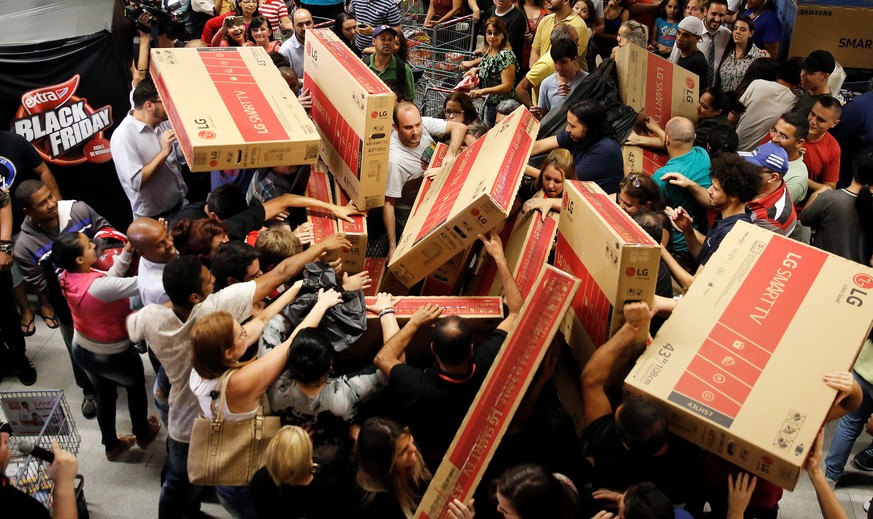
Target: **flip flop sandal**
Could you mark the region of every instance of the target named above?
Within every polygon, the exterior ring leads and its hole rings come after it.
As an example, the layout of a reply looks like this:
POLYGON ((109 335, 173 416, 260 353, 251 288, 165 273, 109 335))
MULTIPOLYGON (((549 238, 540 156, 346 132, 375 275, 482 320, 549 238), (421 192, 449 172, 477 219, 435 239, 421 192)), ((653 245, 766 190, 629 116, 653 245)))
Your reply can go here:
POLYGON ((55 316, 47 316, 40 313, 40 317, 41 317, 48 328, 52 329, 56 329, 60 326, 55 316))
POLYGON ((35 321, 35 317, 33 317, 27 322, 20 322, 21 332, 24 337, 29 337, 34 335, 36 331, 35 321))

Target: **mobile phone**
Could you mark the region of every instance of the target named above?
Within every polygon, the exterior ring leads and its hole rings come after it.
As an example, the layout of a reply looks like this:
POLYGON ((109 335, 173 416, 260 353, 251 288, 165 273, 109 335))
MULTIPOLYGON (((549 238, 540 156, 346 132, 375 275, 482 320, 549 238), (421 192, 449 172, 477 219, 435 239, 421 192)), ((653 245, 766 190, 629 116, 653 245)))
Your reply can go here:
POLYGON ((235 16, 237 17, 233 17, 233 26, 243 26, 245 23, 244 17, 240 16, 235 16))
POLYGON ((360 23, 356 26, 359 28, 363 28, 362 29, 367 27, 369 26, 365 23, 360 23))

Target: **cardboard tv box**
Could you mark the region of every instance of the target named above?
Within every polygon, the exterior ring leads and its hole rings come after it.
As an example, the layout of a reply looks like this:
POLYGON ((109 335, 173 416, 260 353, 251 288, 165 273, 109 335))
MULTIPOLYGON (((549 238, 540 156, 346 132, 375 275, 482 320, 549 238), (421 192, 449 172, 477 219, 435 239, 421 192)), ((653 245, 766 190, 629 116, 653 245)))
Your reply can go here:
POLYGON ((764 479, 791 491, 795 486, 815 438, 833 404, 836 392, 821 381, 826 372, 849 371, 873 323, 873 270, 741 221, 734 227, 625 380, 626 389, 658 400, 666 409, 671 431, 764 479))
POLYGON ((396 250, 389 264, 389 269, 401 283, 411 287, 477 240, 477 235, 486 233, 505 220, 512 206, 539 127, 538 121, 523 106, 519 108, 458 156, 452 164, 444 165, 423 196, 417 199, 403 233, 399 238, 396 250))
POLYGON ((152 49, 150 70, 189 167, 193 172, 286 165, 314 164, 317 160, 320 138, 316 129, 266 52, 261 47, 222 47, 218 48, 175 49, 167 48, 152 49))
MULTIPOLYGON (((550 211, 544 220, 539 210, 525 214, 519 213, 508 222, 501 236, 504 246, 504 253, 510 270, 524 298, 529 297, 534 282, 540 270, 548 261, 557 232, 560 213, 550 211)), ((503 285, 497 270, 496 263, 488 256, 481 268, 472 292, 476 295, 503 295, 503 285)))
MULTIPOLYGON (((567 181, 565 185, 555 256, 555 266, 579 278, 581 285, 560 329, 580 364, 584 364, 596 348, 600 346, 623 325, 624 319, 621 311, 626 301, 644 301, 651 305, 654 297, 660 260, 660 246, 639 225, 593 182, 567 181)), ((647 331, 642 330, 638 339, 645 342, 647 331)))
POLYGON ((799 0, 790 49, 790 57, 804 58, 812 51, 821 49, 830 51, 842 66, 848 68, 873 69, 873 33, 870 28, 873 24, 873 2, 832 0, 817 2, 806 0, 799 0))
MULTIPOLYGON (((367 239, 366 216, 352 216, 353 223, 338 219, 331 213, 319 209, 307 208, 307 221, 313 224, 314 243, 318 243, 329 236, 338 232, 343 233, 353 246, 350 250, 331 254, 325 257, 324 261, 332 261, 341 257, 343 264, 343 271, 353 275, 366 269, 364 265, 367 239)), ((328 172, 320 164, 311 171, 305 194, 309 197, 328 203, 339 205, 348 205, 348 200, 340 190, 332 186, 328 172)))
POLYGON ((395 95, 330 29, 313 29, 307 31, 304 62, 304 83, 312 95, 311 117, 322 138, 319 154, 342 188, 359 209, 366 210, 384 205, 388 159, 395 95))
POLYGON ((447 511, 453 497, 465 503, 471 498, 513 418, 556 334, 562 316, 567 310, 574 294, 579 286, 579 279, 544 264, 533 284, 532 296, 526 300, 465 417, 426 491, 413 518, 420 519, 448 517, 447 511))
POLYGON ((626 173, 643 174, 651 176, 668 162, 669 157, 663 154, 637 146, 625 145, 621 147, 626 173))
MULTIPOLYGON (((474 343, 479 344, 494 330, 504 318, 504 308, 500 297, 463 297, 421 296, 419 297, 403 297, 395 306, 395 315, 402 328, 418 309, 428 304, 435 304, 443 308, 442 317, 454 315, 464 317, 474 330, 474 343)), ((371 364, 384 342, 378 314, 367 312, 367 330, 351 349, 345 351, 337 360, 337 369, 346 372, 350 369, 360 369, 371 364)), ((418 330, 406 351, 408 364, 422 367, 429 366, 433 361, 430 345, 431 329, 428 327, 418 330)), ((375 303, 375 297, 364 298, 367 305, 375 303)))
POLYGON ((663 127, 672 116, 683 116, 696 123, 697 118, 696 109, 699 103, 699 79, 697 75, 634 44, 630 44, 618 50, 616 58, 620 100, 638 112, 645 108, 648 115, 663 127))

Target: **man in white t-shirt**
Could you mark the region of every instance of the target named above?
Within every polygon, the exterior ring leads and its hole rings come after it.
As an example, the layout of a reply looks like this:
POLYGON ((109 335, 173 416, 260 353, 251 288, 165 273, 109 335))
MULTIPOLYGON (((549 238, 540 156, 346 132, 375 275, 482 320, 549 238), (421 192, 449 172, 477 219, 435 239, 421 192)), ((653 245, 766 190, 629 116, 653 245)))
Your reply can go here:
POLYGON ((739 100, 746 109, 740 118, 736 130, 739 140, 739 146, 738 150, 746 152, 754 150, 761 142, 782 114, 791 110, 798 99, 792 91, 800 85, 800 65, 794 61, 787 61, 780 66, 776 81, 770 81, 761 79, 752 81, 739 100))
POLYGON ((404 227, 422 182, 424 173, 430 162, 435 146, 435 139, 450 135, 449 149, 443 164, 457 155, 466 135, 467 128, 464 124, 426 117, 422 117, 416 105, 407 101, 396 104, 393 114, 393 128, 389 150, 388 180, 387 180, 385 205, 383 209, 383 216, 388 242, 388 259, 392 256, 404 227))

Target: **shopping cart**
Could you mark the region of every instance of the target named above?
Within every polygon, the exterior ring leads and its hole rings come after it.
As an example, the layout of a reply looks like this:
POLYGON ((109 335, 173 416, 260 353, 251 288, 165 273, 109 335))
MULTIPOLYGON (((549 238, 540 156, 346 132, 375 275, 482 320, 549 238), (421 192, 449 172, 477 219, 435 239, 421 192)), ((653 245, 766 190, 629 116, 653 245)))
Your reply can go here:
POLYGON ((318 29, 327 29, 331 28, 335 22, 335 20, 329 18, 314 16, 312 16, 313 20, 313 28, 318 29))
MULTIPOLYGON (((62 390, 41 390, 39 391, 24 391, 0 392, 0 417, 11 425, 14 433, 9 442, 11 458, 7 468, 7 476, 14 486, 38 500, 50 510, 52 506, 52 482, 48 475, 45 462, 28 454, 20 454, 18 446, 25 441, 48 450, 52 449, 52 440, 56 440, 61 448, 74 454, 78 452, 81 440, 62 390)), ((80 475, 76 475, 76 490, 77 502, 81 503, 80 510, 84 509, 84 499, 83 494, 84 478, 80 475)), ((83 518, 81 511, 79 517, 83 518)))
POLYGON ((473 51, 476 40, 475 29, 476 24, 471 15, 455 18, 432 27, 424 27, 425 14, 409 14, 403 18, 403 30, 408 39, 420 41, 434 47, 454 51, 468 53, 473 51))

